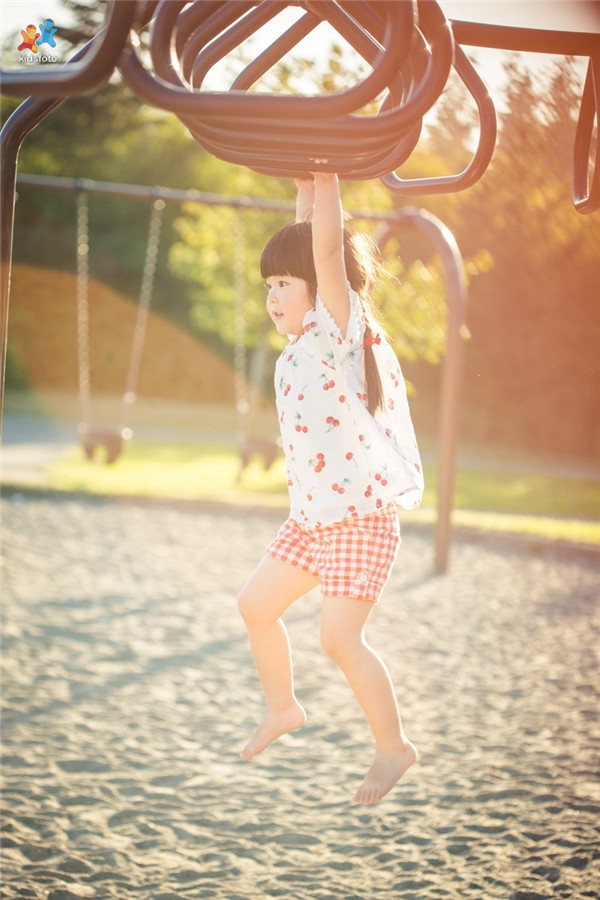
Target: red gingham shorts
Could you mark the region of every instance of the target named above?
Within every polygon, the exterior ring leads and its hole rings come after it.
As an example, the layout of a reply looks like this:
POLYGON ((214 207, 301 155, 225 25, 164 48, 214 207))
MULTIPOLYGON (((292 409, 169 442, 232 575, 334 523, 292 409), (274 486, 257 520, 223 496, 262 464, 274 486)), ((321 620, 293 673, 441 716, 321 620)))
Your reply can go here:
POLYGON ((267 546, 266 551, 272 557, 299 567, 320 578, 323 597, 352 597, 377 603, 384 587, 388 580, 400 546, 400 526, 395 506, 391 504, 386 508, 367 515, 353 517, 332 525, 309 527, 303 526, 290 517, 285 521, 273 541, 267 546))

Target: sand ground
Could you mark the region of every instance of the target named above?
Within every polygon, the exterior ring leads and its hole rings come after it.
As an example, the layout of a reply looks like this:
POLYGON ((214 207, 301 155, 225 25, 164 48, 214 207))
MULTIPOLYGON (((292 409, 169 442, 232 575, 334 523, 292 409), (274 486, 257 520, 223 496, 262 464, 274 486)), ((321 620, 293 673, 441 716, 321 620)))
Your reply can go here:
POLYGON ((530 900, 600 896, 600 614, 598 561, 457 540, 447 576, 432 575, 432 536, 406 527, 400 559, 370 626, 370 640, 386 659, 396 684, 407 731, 422 751, 420 762, 377 807, 356 807, 349 800, 371 758, 370 736, 344 678, 320 650, 318 638, 319 595, 313 591, 286 616, 295 653, 298 695, 310 715, 306 726, 248 764, 236 755, 261 716, 262 700, 244 630, 236 609, 236 594, 274 532, 281 516, 259 512, 6 492, 3 501, 3 898, 174 900, 178 898, 241 900, 281 897, 291 900, 438 900, 530 900))

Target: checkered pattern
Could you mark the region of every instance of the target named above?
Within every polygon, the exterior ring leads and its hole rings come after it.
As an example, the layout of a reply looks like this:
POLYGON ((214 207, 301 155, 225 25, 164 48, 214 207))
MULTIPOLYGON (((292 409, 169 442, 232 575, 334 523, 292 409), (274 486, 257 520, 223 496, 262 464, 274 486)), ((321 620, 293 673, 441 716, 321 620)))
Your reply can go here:
POLYGON ((267 553, 277 559, 299 567, 319 577, 323 596, 330 597, 351 597, 377 603, 384 587, 388 580, 400 546, 400 531, 396 508, 391 504, 384 509, 365 516, 356 516, 328 526, 306 527, 289 518, 284 522, 275 538, 266 549, 267 553))

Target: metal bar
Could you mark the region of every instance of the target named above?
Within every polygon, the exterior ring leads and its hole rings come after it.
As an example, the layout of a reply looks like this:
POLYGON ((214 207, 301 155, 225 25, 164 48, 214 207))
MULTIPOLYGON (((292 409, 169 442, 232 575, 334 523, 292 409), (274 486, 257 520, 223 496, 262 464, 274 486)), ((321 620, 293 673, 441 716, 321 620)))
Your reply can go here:
MULTIPOLYGON (((386 3, 388 34, 388 44, 381 46, 374 45, 380 52, 372 55, 372 72, 362 81, 347 90, 327 95, 330 108, 329 115, 347 114, 372 101, 395 75, 399 60, 403 59, 409 49, 413 23, 413 9, 411 4, 396 4, 390 9, 386 3)), ((259 25, 276 14, 286 5, 270 0, 268 4, 263 4, 213 42, 206 52, 208 57, 201 71, 204 75, 207 70, 220 55, 218 47, 223 47, 227 53, 255 30, 254 21, 259 25)), ((372 40, 337 3, 324 3, 313 7, 323 19, 329 21, 351 44, 366 42, 369 49, 373 44, 372 40)), ((272 43, 269 50, 272 54, 270 65, 277 61, 277 47, 272 43)), ((198 86, 196 61, 192 83, 194 87, 198 86)), ((326 97, 316 98, 323 102, 326 97)), ((203 58, 203 52, 198 59, 203 58)))
POLYGON ((600 34, 514 27, 457 20, 450 20, 455 38, 460 44, 513 51, 534 52, 572 56, 588 56, 598 49, 600 34))
MULTIPOLYGON (((330 161, 329 168, 348 178, 361 178, 360 158, 374 152, 380 140, 379 152, 384 159, 388 153, 397 153, 399 142, 437 98, 446 81, 452 60, 453 44, 447 24, 436 4, 426 4, 427 40, 431 47, 428 77, 419 83, 407 104, 371 117, 355 115, 326 120, 307 117, 325 97, 293 97, 294 106, 300 105, 297 118, 289 118, 290 98, 267 95, 248 95, 243 92, 200 95, 172 87, 163 80, 154 78, 146 69, 131 46, 121 61, 121 71, 132 88, 149 102, 178 113, 196 139, 214 154, 228 161, 252 167, 268 174, 289 175, 292 168, 295 173, 311 170, 308 155, 298 158, 298 140, 305 140, 306 133, 313 134, 320 147, 326 147, 330 161), (277 134, 285 137, 290 149, 286 154, 280 142, 276 156, 269 151, 269 137, 272 133, 273 115, 281 106, 285 119, 277 118, 277 134), (252 134, 265 135, 252 156, 241 145, 240 132, 245 135, 252 134), (223 147, 220 142, 221 130, 228 136, 223 147)), ((384 167, 377 171, 369 170, 368 177, 375 177, 387 173, 384 167)))
MULTIPOLYGON (((295 214, 295 204, 277 200, 242 195, 235 197, 190 189, 186 190, 174 189, 161 186, 148 186, 55 176, 48 176, 24 173, 19 173, 16 181, 17 186, 43 188, 65 191, 83 191, 90 193, 129 197, 133 199, 158 199, 180 203, 196 203, 211 206, 224 206, 240 209, 252 209, 295 214)), ((404 216, 403 211, 393 211, 387 214, 357 209, 349 209, 347 214, 358 220, 388 223, 394 223, 404 216)))
MULTIPOLYGON (((291 97, 269 94, 248 94, 243 91, 217 92, 194 92, 172 85, 150 73, 138 57, 133 45, 129 45, 120 65, 123 76, 133 89, 148 102, 181 115, 197 118, 200 125, 215 118, 229 125, 235 117, 250 118, 256 123, 258 119, 277 117, 278 128, 286 130, 299 117, 304 120, 303 127, 312 125, 312 118, 324 121, 330 128, 330 118, 344 115, 349 105, 349 99, 367 102, 393 80, 399 68, 399 61, 394 52, 394 42, 399 35, 403 22, 405 4, 393 4, 388 7, 391 45, 373 71, 362 84, 369 83, 369 91, 358 85, 340 93, 321 96, 293 96, 294 121, 288 123, 291 97)), ((428 41, 436 43, 436 54, 432 53, 433 67, 431 82, 418 98, 419 114, 424 113, 435 101, 446 81, 450 67, 453 47, 452 40, 446 21, 436 4, 425 3, 424 19, 428 22, 428 41)), ((375 132, 392 139, 395 129, 402 125, 397 116, 413 120, 417 111, 416 107, 407 113, 403 110, 395 110, 382 117, 348 117, 347 125, 354 129, 354 135, 375 132)), ((155 29, 152 36, 155 41, 166 37, 155 29)), ((336 130, 346 120, 335 119, 336 130)), ((268 134, 265 138, 265 147, 268 148, 268 134)))
POLYGON ((205 77, 215 63, 227 55, 268 22, 286 8, 286 3, 281 0, 270 0, 268 5, 260 4, 255 8, 217 37, 197 55, 193 62, 190 81, 192 87, 196 90, 200 89, 205 77))
MULTIPOLYGON (((202 26, 209 32, 207 39, 211 41, 210 30, 213 25, 206 26, 206 22, 213 23, 213 17, 221 7, 225 7, 231 0, 203 0, 199 3, 195 1, 188 6, 188 0, 161 0, 159 13, 164 12, 173 23, 174 49, 177 56, 181 57, 190 33, 202 26), (167 9, 176 4, 186 8, 180 15, 176 14, 175 19, 178 21, 173 20, 167 12, 167 9)), ((239 0, 238 7, 242 5, 243 0, 239 0)), ((251 1, 249 7, 255 4, 251 1)), ((217 34, 218 30, 213 35, 217 34)))
POLYGON ((231 90, 246 90, 266 73, 272 67, 273 59, 279 60, 314 29, 322 20, 311 12, 307 12, 282 35, 270 44, 268 48, 257 56, 237 77, 231 85, 231 90))
POLYGON ((591 157, 594 120, 596 120, 596 126, 600 128, 600 51, 590 58, 582 98, 576 132, 573 159, 573 200, 578 213, 588 214, 600 208, 600 142, 597 138, 593 163, 591 157), (589 171, 591 164, 592 172, 590 178, 589 171))
MULTIPOLYGON (((182 9, 186 4, 186 0, 171 0, 167 3, 161 2, 152 21, 151 34, 158 28, 164 36, 163 41, 153 41, 151 36, 150 45, 151 59, 157 75, 168 82, 182 86, 184 85, 179 72, 175 70, 174 62, 175 54, 173 50, 175 26, 182 9)), ((209 6, 206 2, 203 9, 208 10, 209 6)))
POLYGON ((448 323, 447 349, 442 368, 439 431, 438 474, 437 479, 438 491, 437 514, 435 529, 434 571, 440 575, 447 571, 452 526, 451 521, 458 436, 458 414, 463 355, 463 339, 466 317, 467 293, 462 256, 452 232, 438 219, 427 211, 407 208, 376 237, 381 248, 404 228, 417 228, 425 232, 431 240, 442 261, 446 277, 447 293, 448 323))
MULTIPOLYGON (((258 0, 240 0, 233 4, 227 2, 206 17, 202 4, 194 4, 189 11, 189 16, 181 16, 176 24, 177 32, 176 46, 184 45, 180 58, 180 65, 185 79, 190 84, 194 62, 203 48, 212 41, 218 39, 222 31, 230 26, 257 4, 258 0), (197 21, 200 13, 201 20, 197 21)), ((153 39, 162 40, 162 35, 155 30, 153 34, 153 39)))
POLYGON ((497 124, 495 107, 486 87, 460 45, 456 45, 454 68, 475 101, 480 118, 479 139, 476 150, 468 166, 461 172, 455 175, 426 178, 404 179, 392 172, 383 176, 382 181, 394 194, 415 195, 452 192, 467 188, 476 182, 485 172, 491 160, 495 148, 497 132, 497 124))
MULTIPOLYGON (((0 323, 0 431, 3 406, 5 377, 6 371, 6 357, 11 274, 18 153, 25 137, 59 105, 63 102, 66 96, 42 97, 30 97, 22 103, 7 120, 0 134, 0 323)), ((75 81, 79 78, 85 80, 87 68, 82 71, 79 65, 90 53, 94 54, 94 47, 98 44, 102 45, 110 26, 110 22, 105 31, 100 33, 74 55, 69 64, 72 74, 75 66, 75 81)), ((127 0, 128 15, 133 15, 131 0, 127 0)), ((116 20, 122 24, 120 15, 116 20)))
POLYGON ((8 328, 8 319, 14 223, 15 193, 18 154, 24 138, 51 112, 62 102, 64 98, 31 98, 20 105, 7 120, 0 134, 0 433, 3 406, 8 328))
POLYGON ((295 208, 292 204, 281 201, 243 196, 231 198, 225 195, 194 190, 183 190, 157 186, 157 187, 74 178, 20 173, 17 179, 17 186, 30 187, 40 187, 63 191, 83 190, 90 193, 129 197, 133 199, 159 199, 182 203, 197 203, 212 206, 229 206, 235 208, 247 208, 286 212, 293 212, 295 208))

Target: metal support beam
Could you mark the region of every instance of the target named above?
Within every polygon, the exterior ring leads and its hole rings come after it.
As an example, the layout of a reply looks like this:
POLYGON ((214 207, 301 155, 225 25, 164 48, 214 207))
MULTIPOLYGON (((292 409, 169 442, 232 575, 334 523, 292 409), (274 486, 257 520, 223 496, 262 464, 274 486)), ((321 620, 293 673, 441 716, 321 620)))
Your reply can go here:
POLYGON ((458 441, 458 419, 461 377, 463 362, 463 342, 466 326, 467 292, 462 256, 452 232, 437 218, 425 210, 404 209, 394 222, 389 222, 375 237, 382 248, 404 230, 416 228, 424 232, 431 240, 442 261, 446 278, 448 315, 447 324, 447 349, 442 368, 439 430, 438 434, 437 513, 435 532, 434 571, 440 575, 447 571, 451 533, 451 516, 453 504, 455 466, 458 441))
POLYGON ((18 107, 5 124, 0 134, 0 373, 0 434, 1 432, 1 414, 3 405, 8 327, 8 317, 10 290, 17 163, 20 146, 27 135, 51 112, 61 103, 64 98, 30 98, 18 107))

